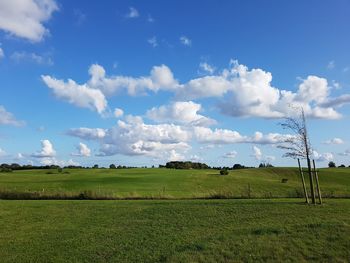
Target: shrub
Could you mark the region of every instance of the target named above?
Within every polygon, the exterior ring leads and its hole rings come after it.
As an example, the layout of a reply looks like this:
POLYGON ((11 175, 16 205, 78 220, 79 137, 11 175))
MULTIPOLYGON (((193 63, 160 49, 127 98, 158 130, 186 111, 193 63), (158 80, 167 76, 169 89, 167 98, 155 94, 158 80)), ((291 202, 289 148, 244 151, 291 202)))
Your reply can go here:
POLYGON ((115 164, 110 164, 109 168, 112 169, 116 169, 117 168, 115 164))
POLYGON ((3 173, 7 172, 11 172, 14 171, 10 168, 4 167, 0 169, 0 172, 5 172, 3 173))
POLYGON ((288 181, 288 179, 286 178, 282 178, 281 182, 283 183, 287 183, 288 181))
POLYGON ((331 168, 335 168, 336 166, 335 162, 331 161, 328 163, 328 167, 331 168))
POLYGON ((224 169, 222 170, 220 170, 220 175, 228 175, 229 174, 228 170, 224 169))

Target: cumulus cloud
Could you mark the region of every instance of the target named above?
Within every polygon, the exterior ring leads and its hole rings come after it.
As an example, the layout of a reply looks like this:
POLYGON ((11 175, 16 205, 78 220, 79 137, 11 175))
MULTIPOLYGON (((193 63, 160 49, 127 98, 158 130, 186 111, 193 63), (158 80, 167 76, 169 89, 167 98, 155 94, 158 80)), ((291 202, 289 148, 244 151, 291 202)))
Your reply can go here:
POLYGON ((179 153, 174 150, 170 150, 170 153, 168 159, 170 161, 183 161, 185 158, 185 156, 179 153))
POLYGON ((122 120, 118 120, 116 125, 108 129, 92 128, 77 128, 68 130, 66 134, 86 140, 94 140, 100 144, 98 156, 110 156, 120 154, 130 156, 142 155, 154 158, 167 159, 171 156, 184 156, 187 151, 191 149, 190 142, 196 142, 205 145, 200 149, 205 149, 208 147, 215 147, 215 145, 242 143, 267 144, 275 144, 280 143, 291 137, 291 135, 284 135, 276 133, 262 134, 261 132, 257 132, 251 136, 242 135, 237 131, 225 129, 211 129, 206 127, 186 125, 166 124, 146 124, 140 116, 134 116, 128 115, 122 120))
POLYGON ((185 36, 181 36, 180 39, 181 44, 185 45, 186 46, 190 46, 192 45, 192 41, 187 37, 185 36))
POLYGON ((328 140, 324 141, 324 144, 336 144, 334 145, 344 144, 344 141, 340 138, 335 138, 328 140))
POLYGON ((137 9, 133 7, 129 7, 129 11, 126 15, 127 18, 135 18, 139 17, 139 13, 137 9))
POLYGON ((123 116, 124 112, 123 110, 119 108, 115 108, 114 113, 114 117, 119 118, 123 116))
POLYGON ((0 28, 6 32, 17 37, 24 38, 33 42, 38 42, 42 40, 49 32, 49 30, 45 28, 44 23, 51 19, 52 13, 58 10, 58 6, 54 0, 13 0, 9 1, 5 0, 0 0, 0 28))
POLYGON ((98 113, 102 114, 106 110, 107 106, 107 101, 104 95, 100 90, 91 88, 87 85, 79 85, 74 81, 70 79, 66 82, 54 78, 47 75, 42 75, 41 77, 44 82, 49 88, 53 90, 54 94, 59 98, 67 101, 70 103, 80 107, 88 108, 92 110, 96 110, 98 113))
POLYGON ((253 146, 252 149, 253 152, 252 155, 256 160, 261 160, 263 156, 261 149, 256 146, 253 146))
POLYGON ((193 155, 191 155, 189 159, 191 160, 189 161, 196 162, 202 162, 203 160, 204 159, 199 156, 195 154, 193 155))
POLYGON ((333 154, 328 152, 324 153, 318 153, 317 151, 313 151, 313 159, 315 159, 315 161, 323 162, 326 161, 328 162, 333 160, 334 158, 333 154))
POLYGON ((157 108, 155 107, 147 111, 147 117, 157 122, 172 122, 191 125, 196 126, 208 126, 212 125, 216 123, 216 121, 212 119, 199 114, 198 113, 202 108, 200 104, 195 103, 191 101, 181 101, 177 102, 174 102, 169 105, 164 105, 157 108))
POLYGON ((81 165, 79 163, 74 161, 75 160, 69 159, 68 161, 62 160, 58 160, 57 158, 53 157, 45 157, 40 160, 40 163, 43 165, 57 165, 62 167, 63 166, 67 166, 71 165, 73 166, 77 166, 81 165))
POLYGON ((0 46, 0 59, 4 58, 5 56, 5 54, 2 48, 0 46))
POLYGON ((75 104, 96 108, 100 111, 104 110, 107 104, 104 96, 112 96, 124 90, 130 95, 144 95, 150 92, 167 91, 173 92, 177 101, 194 100, 205 98, 216 98, 221 100, 216 104, 223 114, 236 117, 282 118, 288 116, 292 116, 296 113, 295 108, 303 108, 306 116, 311 118, 338 119, 342 115, 335 109, 350 102, 350 94, 344 94, 338 97, 330 97, 331 88, 326 79, 315 76, 309 76, 301 82, 296 92, 278 89, 272 85, 272 74, 261 69, 250 69, 246 66, 232 60, 228 68, 215 75, 208 75, 190 80, 184 83, 179 83, 174 77, 173 73, 166 65, 154 66, 148 76, 134 77, 117 75, 108 77, 103 67, 97 64, 92 64, 89 70, 90 78, 85 84, 79 85, 72 80, 66 82, 47 76, 42 76, 55 83, 54 88, 58 94, 62 94, 62 90, 65 91, 61 97, 75 104), (81 93, 84 99, 77 101, 76 96, 81 93), (90 95, 99 91, 103 93, 98 96, 90 95))
POLYGON ((97 128, 89 128, 83 127, 81 128, 74 128, 67 131, 66 134, 72 136, 87 140, 98 140, 103 139, 106 135, 106 131, 105 129, 97 128))
POLYGON ((6 152, 2 149, 0 147, 0 157, 2 157, 6 155, 6 152))
POLYGON ((23 62, 32 62, 41 65, 46 65, 50 66, 54 64, 52 59, 48 54, 42 55, 37 54, 32 52, 19 51, 15 51, 10 57, 11 59, 18 63, 23 62))
POLYGON ((178 84, 169 68, 164 65, 153 67, 149 76, 136 78, 124 76, 116 76, 108 77, 103 67, 97 64, 93 64, 89 69, 90 79, 87 83, 80 85, 70 79, 67 81, 57 79, 47 75, 43 75, 42 79, 47 86, 51 89, 57 97, 77 106, 91 109, 96 111, 101 114, 107 109, 107 101, 105 96, 110 96, 124 89, 131 95, 141 95, 148 91, 156 92, 159 90, 172 90, 176 88, 178 84))
POLYGON ((75 156, 88 157, 91 155, 91 151, 86 144, 80 142, 78 146, 76 147, 77 151, 77 153, 72 153, 71 155, 75 156))
POLYGON ((0 105, 0 125, 8 125, 19 126, 23 126, 25 123, 22 121, 20 121, 16 120, 15 116, 11 113, 6 110, 4 106, 0 105))
POLYGON ((42 147, 41 151, 39 151, 35 153, 31 154, 31 157, 40 158, 50 158, 55 156, 56 155, 56 151, 54 149, 52 143, 48 140, 46 139, 41 141, 42 147))
POLYGON ((232 152, 225 153, 223 156, 223 158, 232 159, 234 159, 237 155, 238 153, 235 151, 230 151, 232 152))
POLYGON ((285 135, 277 133, 270 133, 265 135, 260 132, 255 132, 255 134, 251 136, 242 135, 238 132, 233 130, 225 129, 212 129, 204 127, 194 127, 193 133, 197 141, 201 143, 216 144, 227 144, 244 143, 267 144, 276 144, 284 142, 288 138, 292 138, 292 135, 285 134, 285 135))
POLYGON ((199 65, 200 70, 204 72, 204 73, 213 74, 215 71, 215 67, 214 67, 206 62, 201 62, 199 65))
POLYGON ((339 155, 344 156, 350 156, 350 149, 345 150, 344 152, 340 153, 339 154, 339 155))

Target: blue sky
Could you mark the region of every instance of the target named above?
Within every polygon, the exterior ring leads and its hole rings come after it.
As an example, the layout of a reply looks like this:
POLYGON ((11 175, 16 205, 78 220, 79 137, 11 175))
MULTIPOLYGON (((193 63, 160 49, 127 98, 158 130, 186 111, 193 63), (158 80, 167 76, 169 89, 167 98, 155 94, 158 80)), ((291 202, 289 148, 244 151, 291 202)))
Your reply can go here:
POLYGON ((251 166, 267 161, 275 165, 296 165, 294 160, 282 158, 283 152, 275 147, 289 135, 277 125, 285 117, 296 113, 287 105, 302 106, 306 112, 312 145, 319 166, 326 166, 329 160, 350 165, 350 137, 349 133, 350 99, 350 5, 349 1, 106 1, 92 1, 16 0, 12 1, 0 0, 0 162, 67 165, 71 164, 92 165, 96 163, 106 167, 111 163, 140 166, 164 164, 167 160, 188 160, 205 162, 215 166, 239 163, 251 166))

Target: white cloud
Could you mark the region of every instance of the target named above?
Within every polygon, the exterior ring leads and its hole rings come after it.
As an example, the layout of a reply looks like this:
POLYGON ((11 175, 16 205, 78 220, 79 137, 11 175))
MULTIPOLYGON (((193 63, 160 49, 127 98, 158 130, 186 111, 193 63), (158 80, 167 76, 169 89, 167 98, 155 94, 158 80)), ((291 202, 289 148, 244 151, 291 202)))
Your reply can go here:
POLYGON ((200 69, 204 72, 206 73, 213 74, 215 71, 215 67, 214 67, 206 62, 201 62, 199 65, 200 69))
POLYGON ((39 55, 35 53, 30 53, 23 51, 19 51, 21 52, 15 51, 10 57, 10 58, 18 63, 21 62, 32 62, 41 65, 48 65, 50 66, 54 64, 52 58, 48 55, 39 55))
POLYGON ((106 131, 105 129, 97 128, 89 128, 81 127, 83 128, 79 128, 71 129, 67 131, 67 135, 69 135, 83 139, 88 140, 98 140, 103 139, 106 135, 106 131))
POLYGON ((16 160, 20 160, 24 158, 23 154, 21 153, 17 153, 15 157, 16 160))
POLYGON ((327 99, 322 103, 321 104, 322 107, 328 107, 326 108, 335 107, 340 107, 347 104, 350 104, 350 94, 344 94, 334 98, 329 98, 327 99))
POLYGON ((315 160, 316 161, 322 162, 326 161, 328 162, 333 160, 334 159, 333 154, 328 152, 324 153, 321 153, 321 154, 316 151, 313 151, 313 157, 315 160))
POLYGON ((350 149, 345 150, 344 152, 340 153, 339 154, 339 155, 344 156, 350 156, 350 149))
POLYGON ((54 94, 59 98, 66 100, 70 103, 80 107, 88 108, 96 111, 101 114, 106 110, 107 106, 107 101, 104 95, 100 90, 91 88, 86 85, 80 85, 70 79, 66 82, 54 78, 47 75, 42 75, 41 77, 44 82, 49 88, 53 90, 54 94))
POLYGON ((6 152, 2 149, 0 147, 0 157, 2 157, 6 155, 6 152))
POLYGON ((209 128, 203 127, 194 127, 193 133, 197 141, 201 143, 218 144, 227 144, 244 143, 267 144, 276 144, 284 142, 287 138, 291 138, 293 136, 286 134, 286 135, 275 133, 270 133, 265 135, 260 132, 255 132, 254 136, 248 136, 242 135, 238 132, 233 130, 223 129, 217 129, 213 130, 209 128))
POLYGON ((127 18, 135 18, 139 17, 139 13, 137 9, 133 7, 129 7, 129 13, 127 14, 126 15, 127 18))
POLYGON ((58 10, 58 6, 54 0, 0 0, 0 28, 11 35, 18 36, 16 37, 24 38, 33 42, 38 42, 42 40, 50 31, 44 27, 44 23, 48 21, 51 17, 53 12, 58 10))
POLYGON ((56 155, 56 151, 54 149, 52 143, 48 140, 46 139, 41 141, 42 147, 41 151, 31 154, 32 157, 39 158, 50 158, 55 156, 56 155))
POLYGON ((164 153, 172 150, 184 152, 188 150, 190 147, 187 143, 192 135, 181 127, 171 124, 167 124, 153 125, 145 124, 141 118, 136 116, 127 116, 125 121, 118 121, 116 126, 106 130, 104 136, 92 136, 92 133, 95 134, 96 130, 87 130, 87 128, 71 129, 67 134, 81 138, 98 140, 100 143, 100 151, 99 155, 104 156, 108 156, 118 154, 131 155, 142 155, 156 157, 164 157, 164 153))
POLYGON ((252 156, 257 160, 261 160, 263 155, 262 154, 261 149, 256 146, 253 146, 252 148, 253 152, 252 156))
POLYGON ((223 156, 223 158, 234 159, 237 155, 238 153, 235 151, 230 151, 232 152, 225 153, 223 156))
POLYGON ((194 154, 195 155, 191 155, 189 159, 191 160, 189 161, 196 162, 202 162, 203 160, 204 159, 199 156, 194 154))
POLYGON ((156 36, 154 36, 150 38, 146 41, 150 44, 153 48, 154 48, 158 46, 158 42, 156 36))
POLYGON ((324 144, 334 144, 338 145, 340 144, 344 144, 344 141, 340 138, 334 138, 326 141, 324 141, 324 144))
POLYGON ((5 56, 5 54, 2 48, 0 46, 0 59, 4 58, 5 56))
POLYGON ((174 77, 173 73, 166 65, 154 66, 148 76, 135 77, 123 76, 107 76, 103 67, 97 64, 91 65, 89 72, 91 79, 84 84, 78 85, 72 79, 66 82, 45 76, 54 80, 59 88, 57 93, 62 94, 62 89, 66 91, 62 97, 77 105, 96 108, 100 111, 104 110, 107 104, 103 96, 112 96, 124 90, 130 95, 144 95, 150 92, 169 91, 175 93, 175 99, 179 101, 206 98, 219 98, 218 107, 223 114, 235 117, 281 118, 296 115, 295 108, 303 108, 307 118, 339 119, 342 115, 335 109, 350 102, 350 94, 344 94, 338 97, 330 97, 331 88, 326 79, 315 76, 309 76, 301 82, 296 92, 281 90, 272 86, 272 74, 261 69, 251 69, 232 60, 229 68, 222 71, 218 74, 192 79, 184 83, 179 83, 174 77), (99 98, 90 94, 97 90, 101 91, 99 98), (82 101, 76 101, 77 96, 81 98, 89 97, 82 101), (74 90, 75 96, 70 95, 74 90), (81 92, 83 96, 78 96, 81 92))
POLYGON ((19 126, 23 126, 25 123, 22 121, 17 121, 13 114, 7 111, 4 106, 0 105, 0 125, 8 125, 19 126))
POLYGON ((172 122, 191 125, 196 126, 209 126, 214 124, 217 122, 214 120, 197 113, 201 110, 201 105, 190 101, 182 101, 184 102, 178 101, 180 102, 174 102, 169 105, 164 105, 157 108, 155 107, 147 111, 147 117, 157 122, 172 122))
POLYGON ((179 153, 174 150, 170 150, 170 153, 168 159, 170 161, 181 161, 185 159, 185 156, 179 153))
POLYGON ((69 161, 59 160, 54 157, 45 157, 40 160, 40 163, 43 165, 57 165, 63 167, 61 166, 66 166, 70 165, 75 166, 80 166, 80 164, 79 163, 74 161, 71 159, 67 160, 69 161))
POLYGON ((77 149, 77 153, 72 153, 71 155, 75 156, 88 157, 91 155, 91 151, 86 144, 80 142, 78 146, 76 147, 77 149))
POLYGON ((330 69, 334 69, 335 67, 335 61, 331 60, 333 61, 329 61, 327 65, 327 68, 330 69))
POLYGON ((89 88, 101 90, 106 96, 112 95, 124 89, 126 89, 129 95, 143 95, 147 91, 156 92, 160 90, 173 90, 177 88, 178 82, 174 78, 173 74, 169 68, 165 65, 155 66, 152 69, 149 76, 144 76, 136 78, 125 76, 114 76, 108 77, 103 67, 97 64, 93 64, 89 69, 89 73, 91 76, 90 80, 85 84, 89 88))
POLYGON ((190 46, 192 45, 192 41, 187 37, 185 36, 181 36, 180 39, 181 44, 185 45, 186 46, 190 46))
POLYGON ((115 108, 114 112, 114 116, 117 118, 119 118, 123 116, 124 112, 123 110, 119 108, 115 108))

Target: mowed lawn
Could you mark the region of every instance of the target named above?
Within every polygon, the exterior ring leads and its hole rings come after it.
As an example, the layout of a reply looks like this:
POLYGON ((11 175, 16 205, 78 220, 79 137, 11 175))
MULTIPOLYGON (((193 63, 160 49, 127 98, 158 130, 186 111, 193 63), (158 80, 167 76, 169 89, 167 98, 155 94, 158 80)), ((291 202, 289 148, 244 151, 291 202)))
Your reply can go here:
POLYGON ((232 200, 157 200, 128 201, 54 200, 0 200, 0 262, 7 262, 307 262, 350 262, 350 199, 328 199, 323 206, 303 205, 300 199, 256 200, 232 200))
MULTIPOLYGON (((9 173, 0 173, 0 191, 31 192, 38 192, 43 195, 61 194, 76 195, 87 190, 92 195, 119 198, 129 197, 166 198, 196 198, 221 196, 225 197, 244 198, 299 197, 303 195, 299 173, 296 168, 261 168, 237 170, 232 171, 226 176, 220 176, 218 170, 184 170, 162 169, 65 169, 63 173, 59 173, 55 170, 38 170, 16 171, 9 173), (287 183, 281 183, 283 178, 289 179, 287 183)), ((350 168, 328 168, 319 170, 319 175, 322 193, 326 197, 350 197, 350 168)), ((306 173, 305 177, 308 182, 308 177, 306 173)))

